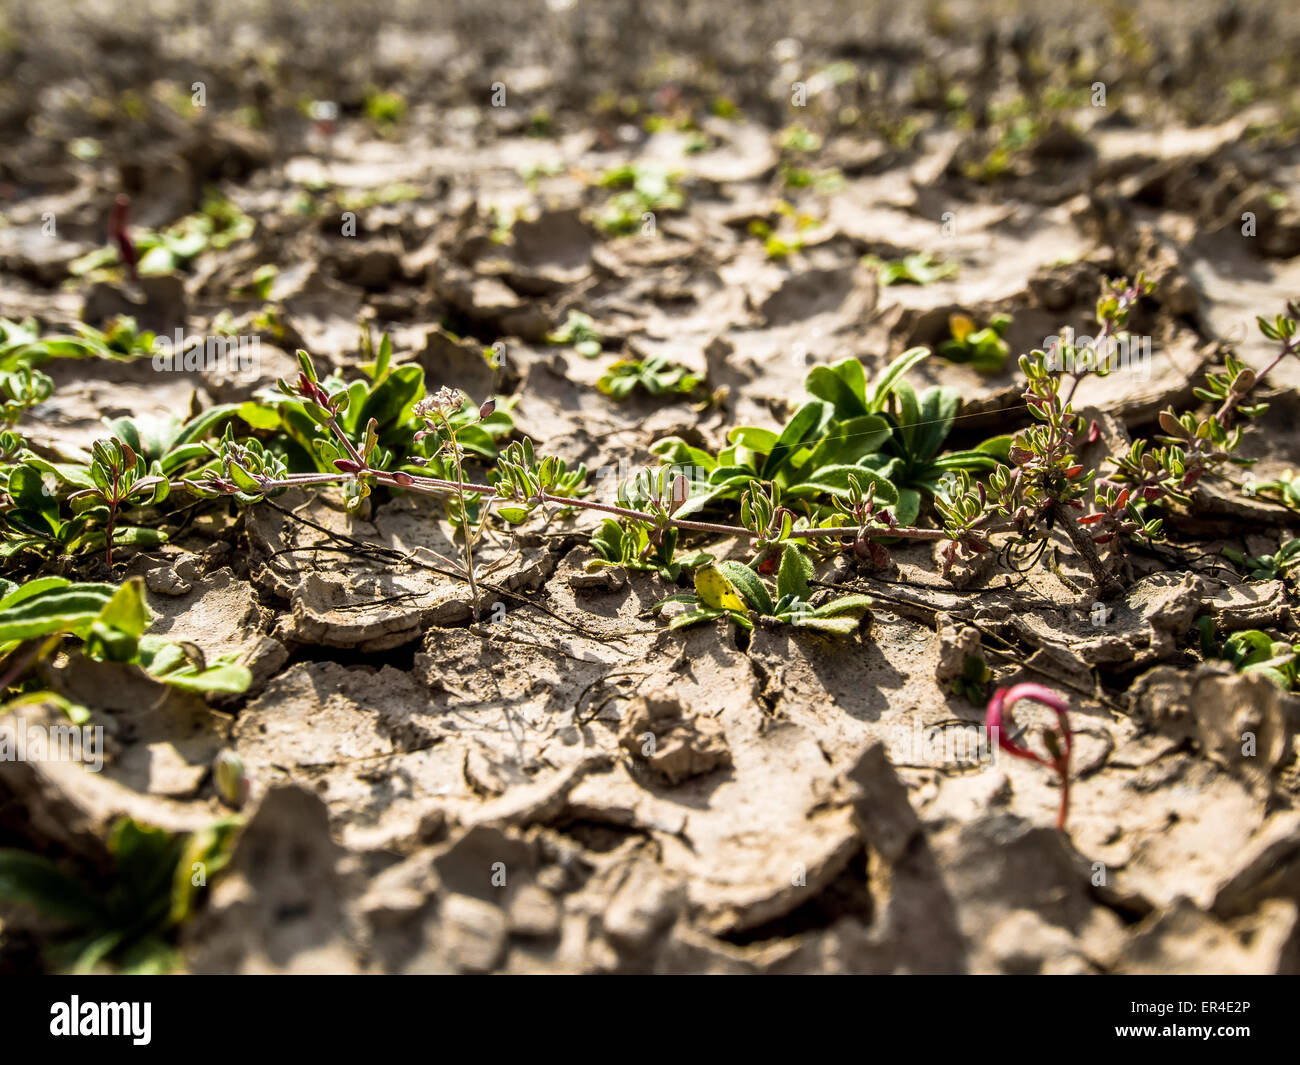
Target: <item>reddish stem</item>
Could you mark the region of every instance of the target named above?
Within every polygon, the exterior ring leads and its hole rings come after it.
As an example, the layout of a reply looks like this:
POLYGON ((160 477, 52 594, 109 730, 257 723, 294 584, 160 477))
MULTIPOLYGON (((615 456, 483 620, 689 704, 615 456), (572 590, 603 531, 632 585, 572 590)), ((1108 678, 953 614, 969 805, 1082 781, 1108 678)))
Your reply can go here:
POLYGON ((129 197, 125 194, 119 194, 115 199, 110 213, 109 226, 109 237, 117 246, 123 263, 132 282, 138 281, 136 249, 129 232, 129 197))
POLYGON ((1064 699, 1052 690, 1036 683, 1023 683, 1008 689, 997 689, 989 703, 986 712, 986 727, 996 735, 998 746, 1012 755, 1052 769, 1058 776, 1060 788, 1060 802, 1057 821, 1058 830, 1065 830, 1069 807, 1070 766, 1072 749, 1072 731, 1070 726, 1068 705, 1064 699), (1056 713, 1060 724, 1060 752, 1055 758, 1045 758, 1007 736, 1003 727, 1004 712, 1020 699, 1030 699, 1048 707, 1056 713))

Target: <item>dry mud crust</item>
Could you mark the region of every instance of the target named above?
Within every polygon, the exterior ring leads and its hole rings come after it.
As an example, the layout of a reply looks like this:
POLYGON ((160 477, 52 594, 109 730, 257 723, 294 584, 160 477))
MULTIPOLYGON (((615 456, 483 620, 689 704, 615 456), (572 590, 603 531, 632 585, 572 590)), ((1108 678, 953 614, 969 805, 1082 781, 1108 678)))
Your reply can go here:
MULTIPOLYGON (((108 418, 243 401, 296 369, 295 348, 356 377, 358 316, 392 335, 396 358, 420 364, 429 384, 508 396, 518 432, 596 474, 648 462, 651 443, 669 435, 717 451, 735 424, 780 425, 798 402, 809 367, 855 356, 871 377, 908 346, 946 341, 952 314, 1013 316, 1007 342, 1025 352, 1069 324, 1085 333, 1103 279, 1147 269, 1157 286, 1133 323, 1152 343, 1148 372, 1085 380, 1077 395, 1112 449, 1142 435, 1231 347, 1256 366, 1268 355, 1252 324, 1300 292, 1294 92, 1295 13, 1282 5, 1142 5, 1134 29, 1095 12, 1006 17, 985 3, 907 8, 829 0, 736 13, 720 3, 580 3, 537 14, 534 4, 482 3, 358 20, 346 3, 272 14, 260 3, 141 12, 107 3, 80 17, 29 5, 6 17, 1 124, 0 316, 35 316, 48 332, 132 312, 146 328, 210 335, 223 312, 262 342, 255 372, 156 373, 148 362, 52 362, 56 393, 21 424, 43 455, 92 443, 108 418), (211 186, 256 220, 253 235, 138 286, 74 276, 74 260, 102 245, 105 204, 125 188, 138 226, 164 227, 197 210, 211 186), (1044 71, 1108 85, 1110 105, 1068 108, 994 180, 980 178, 1014 98, 1045 96, 1044 71), (626 162, 677 172, 684 200, 618 239, 598 225, 612 194, 593 179, 626 162), (595 386, 613 360, 661 355, 709 378, 712 405, 639 395, 616 404, 595 386), (922 252, 959 268, 929 285, 884 285, 864 255, 893 260, 922 252), (782 227, 778 199, 815 221, 786 256, 771 258, 753 223, 782 227), (605 336, 598 358, 546 340, 577 309, 605 336), (403 95, 409 112, 394 130, 365 118, 366 97, 378 86, 403 95), (331 139, 300 111, 302 98, 335 99, 342 111, 331 139), (248 289, 261 265, 274 265, 272 327, 248 289), (783 132, 796 122, 817 129, 821 149, 792 156, 783 132), (209 90, 202 114, 173 100, 197 79, 209 90), (813 88, 808 110, 789 104, 794 81, 813 88), (506 83, 509 107, 486 106, 495 80, 506 83)), ((247 695, 210 704, 74 655, 55 664, 48 683, 89 708, 108 736, 105 770, 0 761, 0 833, 89 870, 105 870, 109 827, 122 815, 185 832, 225 815, 208 768, 217 749, 238 751, 252 780, 243 833, 198 916, 178 933, 186 967, 199 972, 1272 972, 1298 969, 1300 873, 1295 697, 1198 660, 1195 619, 1295 638, 1295 590, 1279 581, 1246 582, 1222 564, 1225 545, 1262 555, 1300 528, 1292 513, 1210 484, 1163 551, 1135 555, 1128 589, 1102 612, 1063 536, 1023 579, 990 557, 955 586, 940 579, 929 547, 895 550, 893 575, 838 571, 845 587, 877 596, 869 627, 847 640, 762 628, 746 639, 724 623, 675 634, 647 613, 671 588, 652 574, 584 570, 593 520, 565 516, 486 543, 479 558, 498 565, 476 622, 467 588, 432 559, 459 551, 440 506, 381 494, 357 517, 332 493, 287 495, 243 514, 201 513, 166 549, 132 558, 113 574, 143 576, 160 633, 248 664, 255 680, 247 695), (983 709, 950 690, 969 650, 986 654, 999 684, 1036 679, 1069 693, 1077 738, 1069 833, 1052 829, 1059 795, 1050 773, 1016 759, 978 760, 983 709)), ((933 357, 914 376, 962 390, 954 447, 1027 425, 1015 360, 990 375, 933 357)), ((1244 446, 1261 481, 1294 466, 1297 363, 1279 367, 1272 410, 1244 446)), ((23 910, 2 909, 0 947, 49 934, 23 910)))

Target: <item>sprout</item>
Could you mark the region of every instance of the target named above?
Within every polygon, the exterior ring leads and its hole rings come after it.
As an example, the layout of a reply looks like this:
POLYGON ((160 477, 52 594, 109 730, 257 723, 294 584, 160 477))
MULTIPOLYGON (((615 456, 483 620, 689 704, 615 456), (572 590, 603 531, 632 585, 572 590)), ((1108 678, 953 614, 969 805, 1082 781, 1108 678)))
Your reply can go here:
POLYGON ((108 237, 117 245, 123 263, 132 282, 138 281, 136 249, 129 232, 129 198, 124 194, 119 194, 115 199, 110 213, 108 237))
POLYGON ((249 783, 242 760, 233 750, 224 749, 216 755, 213 764, 213 773, 217 792, 223 801, 231 807, 238 808, 248 799, 249 783))
POLYGON ((1070 763, 1072 747, 1072 733, 1069 722, 1068 705, 1063 698, 1044 686, 1032 683, 1023 683, 1008 689, 998 689, 987 706, 986 727, 996 737, 999 747, 1014 756, 1038 763, 1055 771, 1059 779, 1061 792, 1057 828, 1063 831, 1068 816, 1070 763), (1016 741, 1018 737, 1008 736, 1004 728, 1004 714, 1013 704, 1022 699, 1028 699, 1041 703, 1055 711, 1060 722, 1060 731, 1047 731, 1043 739, 1051 757, 1046 759, 1016 741))

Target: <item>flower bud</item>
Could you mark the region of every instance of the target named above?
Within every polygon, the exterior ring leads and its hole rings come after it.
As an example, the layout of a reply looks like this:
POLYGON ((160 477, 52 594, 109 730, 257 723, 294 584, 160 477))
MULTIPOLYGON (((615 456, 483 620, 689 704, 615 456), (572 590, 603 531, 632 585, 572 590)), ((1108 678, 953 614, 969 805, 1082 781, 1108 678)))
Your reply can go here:
POLYGON ((485 419, 494 413, 496 405, 494 400, 490 399, 482 404, 479 409, 479 416, 480 420, 485 419))
POLYGON ((242 760, 233 750, 225 749, 218 753, 213 762, 213 773, 217 792, 221 799, 231 807, 238 808, 247 800, 249 788, 249 783, 242 760))

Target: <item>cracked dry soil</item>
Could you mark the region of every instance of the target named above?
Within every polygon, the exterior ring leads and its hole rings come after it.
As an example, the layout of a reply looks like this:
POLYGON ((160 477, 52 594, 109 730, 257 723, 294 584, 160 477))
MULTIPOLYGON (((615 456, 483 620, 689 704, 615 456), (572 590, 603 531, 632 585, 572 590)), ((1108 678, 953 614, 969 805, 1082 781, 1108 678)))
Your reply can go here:
MULTIPOLYGON (((379 493, 367 513, 349 516, 335 492, 291 493, 266 506, 203 509, 163 548, 124 557, 112 577, 142 576, 159 633, 242 659, 254 677, 245 696, 207 701, 72 653, 55 662, 49 683, 90 710, 109 738, 103 772, 57 763, 0 762, 0 835, 84 869, 103 868, 108 828, 124 814, 179 833, 225 814, 209 770, 217 750, 235 749, 252 787, 231 859, 176 940, 189 972, 754 972, 1273 973, 1300 969, 1300 699, 1198 658, 1195 619, 1296 639, 1295 586, 1242 580, 1219 550, 1271 551, 1300 528, 1293 512, 1220 486, 1171 527, 1166 549, 1133 557, 1133 580, 1099 627, 1088 577, 1059 533, 1038 567, 1018 575, 993 558, 955 584, 941 579, 930 545, 895 547, 889 573, 828 569, 819 575, 877 598, 869 624, 848 640, 760 626, 744 641, 725 622, 674 633, 646 612, 667 590, 654 574, 586 571, 590 515, 535 522, 484 546, 500 611, 474 622, 465 584, 421 563, 418 548, 456 553, 439 504, 379 493), (984 713, 949 687, 970 649, 982 648, 999 684, 1044 681, 1069 695, 1077 737, 1069 833, 1055 831, 1056 783, 1035 765, 930 760, 926 737, 972 737, 984 713)), ((150 329, 207 335, 223 311, 247 328, 262 303, 236 294, 268 262, 283 334, 263 335, 255 374, 157 373, 146 362, 52 361, 56 392, 23 423, 31 445, 49 454, 90 445, 107 418, 239 402, 294 370, 298 345, 328 367, 356 373, 358 317, 391 334, 396 358, 423 366, 428 384, 513 397, 516 432, 569 462, 603 470, 647 463, 652 442, 672 434, 716 450, 734 424, 779 425, 812 365, 857 356, 870 377, 907 347, 946 340, 949 314, 1010 314, 1013 353, 1090 316, 1101 280, 1145 269, 1157 284, 1134 326, 1154 340, 1150 374, 1086 379, 1077 396, 1113 442, 1149 432, 1158 409, 1192 402, 1191 388, 1229 345, 1252 364, 1266 357, 1252 321, 1300 295, 1297 18, 1286 5, 1139 5, 1140 61, 1103 18, 995 17, 990 4, 939 4, 966 32, 887 5, 830 2, 756 8, 742 28, 717 3, 555 5, 546 14, 503 0, 368 21, 345 5, 224 4, 217 13, 162 3, 149 25, 129 4, 89 4, 80 16, 21 3, 6 14, 0 106, 0 314, 63 331, 129 311, 150 329), (106 204, 126 187, 141 225, 160 226, 193 211, 212 185, 257 221, 253 236, 136 287, 75 277, 70 264, 102 243, 106 204), (991 182, 969 176, 988 148, 989 106, 1040 78, 1072 48, 1081 83, 1108 82, 1113 104, 1075 109, 991 182), (679 171, 685 204, 657 214, 653 232, 612 238, 595 223, 608 195, 591 178, 629 160, 679 171), (666 357, 708 377, 716 402, 701 412, 681 398, 611 400, 594 385, 618 354, 666 357), (824 140, 806 166, 835 180, 791 189, 779 133, 793 121, 787 83, 822 72, 809 114, 824 140), (774 261, 750 230, 782 197, 818 220, 794 253, 774 261), (884 286, 862 257, 920 253, 959 264, 956 275, 922 286, 884 286), (605 336, 598 359, 546 341, 572 309, 592 315, 605 336), (360 103, 374 84, 403 93, 410 110, 395 131, 375 127, 360 103), (298 110, 301 99, 340 100, 338 127, 328 137, 298 110), (196 116, 166 99, 202 79, 210 104, 196 116), (955 86, 972 102, 973 128, 949 121, 955 86), (642 120, 683 107, 700 117, 693 129, 642 120), (1255 93, 1229 107, 1227 87, 1254 69, 1255 93), (711 115, 703 103, 725 95, 739 114, 711 115), (44 213, 58 217, 58 241, 41 238, 44 213), (356 213, 356 236, 340 235, 342 209, 356 213), (1241 236, 1243 211, 1257 215, 1256 239, 1241 236), (908 137, 884 121, 901 114, 917 127, 908 137), (101 62, 74 64, 69 41, 101 62), (499 80, 511 105, 487 104, 499 80)), ((961 388, 960 442, 1026 425, 1015 359, 992 375, 932 357, 914 379, 961 388)), ((1271 408, 1245 445, 1262 480, 1297 464, 1300 366, 1292 360, 1272 383, 1271 408)), ((0 970, 38 970, 45 926, 17 907, 0 906, 0 970)))

